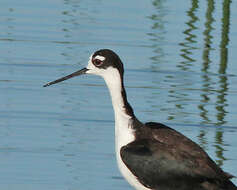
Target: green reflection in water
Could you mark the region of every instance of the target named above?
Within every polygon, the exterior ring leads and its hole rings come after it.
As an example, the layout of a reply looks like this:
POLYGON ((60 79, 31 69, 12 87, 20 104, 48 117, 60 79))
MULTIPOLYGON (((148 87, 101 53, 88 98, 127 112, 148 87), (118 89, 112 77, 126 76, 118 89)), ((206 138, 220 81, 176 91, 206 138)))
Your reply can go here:
POLYGON ((215 151, 216 155, 216 157, 219 159, 216 159, 216 163, 220 166, 222 166, 224 161, 227 160, 224 155, 224 150, 225 152, 224 146, 225 146, 223 142, 223 134, 224 136, 222 129, 218 129, 220 130, 216 131, 215 140, 215 145, 214 145, 216 149, 215 151))
MULTIPOLYGON (((222 22, 221 42, 220 45, 220 63, 218 73, 219 71, 219 89, 217 97, 216 107, 217 113, 216 118, 217 116, 217 121, 216 125, 221 126, 219 125, 224 125, 226 122, 225 117, 227 112, 225 108, 229 105, 225 102, 227 102, 226 97, 228 93, 228 76, 224 74, 226 74, 227 67, 228 63, 228 48, 229 38, 230 16, 230 7, 231 1, 229 0, 224 0, 222 6, 223 6, 222 13, 223 11, 222 22)), ((216 155, 218 158, 217 162, 221 167, 223 164, 224 160, 226 160, 225 156, 224 158, 223 137, 224 133, 221 129, 216 132, 215 139, 216 155)))
POLYGON ((151 28, 152 30, 152 32, 147 34, 150 36, 150 40, 153 42, 152 45, 153 52, 156 54, 150 58, 155 64, 157 63, 161 63, 164 56, 164 52, 162 46, 163 40, 164 42, 165 27, 164 16, 166 15, 166 11, 163 4, 164 2, 161 0, 154 0, 152 3, 156 10, 157 10, 156 13, 148 17, 149 18, 152 20, 153 24, 151 28))
MULTIPOLYGON (((228 105, 226 102, 226 97, 228 89, 228 78, 226 72, 228 61, 228 50, 227 46, 229 41, 229 36, 228 38, 229 33, 230 17, 230 6, 231 0, 224 0, 223 3, 222 31, 221 35, 220 54, 220 63, 218 72, 219 74, 219 88, 217 96, 216 107, 217 113, 216 118, 217 120, 215 124, 218 126, 222 126, 226 123, 225 119, 226 113, 227 113, 225 109, 228 105)), ((206 15, 206 19, 204 35, 205 47, 203 53, 203 63, 202 72, 207 73, 201 77, 203 77, 203 90, 202 88, 203 93, 201 94, 202 100, 201 100, 204 104, 199 104, 199 109, 201 110, 200 115, 203 119, 203 123, 207 123, 211 120, 208 117, 208 111, 205 107, 211 98, 209 98, 211 87, 211 83, 208 74, 209 67, 211 62, 210 58, 210 52, 212 49, 211 44, 212 46, 212 38, 211 33, 212 29, 212 24, 214 20, 212 14, 214 10, 214 0, 208 0, 208 3, 206 15)), ((223 166, 223 163, 226 159, 224 155, 224 148, 223 137, 224 133, 221 128, 216 131, 215 140, 215 146, 216 150, 215 151, 217 159, 216 161, 219 166, 223 166)), ((200 131, 199 139, 201 143, 205 147, 204 143, 206 143, 205 136, 205 129, 200 131)))
MULTIPOLYGON (((200 116, 203 124, 207 124, 212 122, 209 116, 209 111, 210 111, 207 107, 210 101, 213 89, 212 84, 214 83, 209 75, 210 71, 210 65, 212 62, 210 58, 211 51, 216 50, 212 48, 212 41, 213 37, 211 33, 213 29, 212 25, 215 20, 213 17, 213 13, 215 9, 215 4, 214 0, 207 0, 207 7, 205 16, 205 20, 206 20, 204 25, 205 29, 203 33, 204 39, 204 47, 202 55, 203 62, 201 70, 203 74, 201 75, 202 79, 201 98, 200 102, 198 104, 198 108, 200 111, 200 116)), ((231 0, 224 0, 222 6, 223 11, 222 22, 222 28, 220 50, 220 61, 218 73, 219 73, 218 87, 216 100, 215 107, 217 112, 215 125, 219 126, 223 126, 226 122, 225 117, 227 112, 226 107, 228 106, 226 98, 228 90, 228 75, 227 77, 226 72, 228 61, 228 50, 227 46, 229 41, 230 9, 231 0)), ((196 37, 197 37, 193 32, 198 29, 196 25, 198 18, 196 15, 196 13, 199 7, 198 4, 198 0, 192 0, 191 8, 186 12, 190 20, 186 23, 187 29, 183 32, 186 36, 183 43, 178 44, 183 47, 180 54, 185 60, 181 62, 178 66, 180 68, 184 71, 188 71, 189 69, 196 60, 192 56, 197 45, 196 37)), ((217 163, 221 166, 226 159, 224 155, 223 131, 218 128, 215 137, 215 149, 216 157, 218 158, 217 163)), ((207 149, 207 139, 206 137, 207 129, 201 129, 198 138, 201 146, 205 149, 207 149)))
MULTIPOLYGON (((200 100, 198 103, 199 114, 201 118, 201 124, 208 124, 213 123, 217 126, 223 126, 226 122, 225 117, 227 112, 226 107, 228 106, 226 97, 228 93, 228 75, 226 75, 226 71, 228 62, 228 50, 230 17, 230 0, 224 0, 222 6, 223 10, 223 14, 221 22, 222 24, 222 28, 220 50, 220 61, 218 73, 218 79, 214 80, 210 73, 214 73, 211 67, 212 62, 211 55, 216 49, 213 48, 213 37, 212 33, 214 29, 213 25, 216 21, 213 16, 215 9, 215 0, 207 0, 207 6, 205 14, 205 18, 203 36, 204 47, 202 51, 201 80, 201 87, 200 100), (211 100, 216 93, 215 111, 216 113, 216 121, 213 122, 212 114, 210 110, 211 100), (217 85, 218 90, 214 89, 217 85)), ((176 66, 183 71, 190 71, 190 69, 196 61, 194 57, 194 51, 197 50, 197 38, 200 35, 195 33, 198 28, 197 23, 199 20, 197 12, 199 9, 199 0, 192 0, 191 6, 187 12, 188 20, 185 26, 183 33, 185 37, 182 43, 178 44, 181 46, 180 55, 184 60, 176 66)), ((165 24, 164 20, 165 8, 162 1, 158 0, 154 0, 153 3, 154 7, 158 10, 157 13, 149 17, 153 22, 152 29, 152 33, 148 34, 153 42, 153 47, 155 54, 155 56, 151 58, 157 67, 157 63, 161 63, 164 56, 164 53, 162 47, 164 40, 165 24)), ((169 120, 173 120, 179 117, 185 117, 185 107, 189 99, 189 94, 184 91, 180 91, 181 86, 184 88, 189 85, 189 77, 187 74, 188 80, 184 79, 180 87, 175 83, 170 85, 171 88, 168 93, 171 100, 167 101, 167 105, 174 105, 176 110, 180 110, 174 113, 170 108, 165 108, 169 115, 167 119, 169 120)), ((224 132, 221 128, 217 128, 214 140, 215 151, 217 159, 216 162, 221 167, 226 159, 224 155, 225 147, 226 145, 223 138, 224 132)), ((208 145, 208 128, 202 128, 199 133, 198 137, 200 145, 207 151, 208 145)), ((168 80, 172 82, 173 76, 173 75, 166 76, 168 80)), ((193 101, 191 97, 189 101, 193 101)), ((187 115, 191 116, 188 112, 187 115)))
POLYGON ((228 48, 229 36, 230 16, 230 5, 231 1, 229 0, 224 0, 223 3, 223 8, 222 27, 221 39, 220 48, 220 64, 219 69, 218 71, 220 75, 219 78, 219 86, 220 90, 218 92, 217 100, 217 104, 216 108, 218 112, 217 117, 217 125, 222 125, 226 123, 225 118, 225 116, 227 112, 224 108, 229 105, 226 102, 226 97, 228 89, 228 76, 224 74, 226 74, 227 67, 228 61, 228 48))
POLYGON ((194 39, 196 39, 196 35, 194 34, 194 30, 198 29, 197 28, 195 25, 198 19, 198 18, 195 14, 195 13, 199 7, 198 4, 198 0, 192 0, 192 4, 190 9, 187 12, 187 14, 190 19, 186 24, 187 25, 187 29, 183 32, 186 36, 184 42, 180 43, 179 45, 183 47, 180 54, 185 60, 179 63, 181 64, 177 65, 179 67, 183 70, 185 71, 188 70, 189 66, 191 66, 191 63, 195 62, 196 60, 191 56, 194 49, 197 49, 195 45, 198 42, 194 39))
POLYGON ((229 38, 230 18, 230 5, 231 1, 229 0, 224 0, 223 4, 223 8, 222 27, 221 37, 220 50, 220 62, 219 71, 218 71, 220 75, 219 78, 219 86, 220 90, 218 92, 217 100, 216 104, 217 104, 216 108, 218 112, 217 117, 217 125, 222 125, 226 123, 225 118, 226 113, 225 108, 225 107, 229 105, 226 103, 226 97, 228 89, 228 76, 224 74, 226 74, 227 67, 228 61, 228 48, 229 38))
MULTIPOLYGON (((212 25, 215 20, 213 18, 213 13, 215 8, 214 1, 215 0, 208 0, 207 3, 207 8, 205 16, 206 20, 205 25, 205 29, 203 33, 204 37, 204 48, 202 57, 203 61, 201 72, 205 73, 202 77, 202 91, 200 95, 201 96, 200 105, 199 103, 198 108, 200 111, 200 116, 202 119, 201 123, 203 124, 207 124, 211 122, 211 121, 208 116, 208 110, 206 107, 208 104, 210 100, 209 96, 211 95, 211 89, 212 91, 211 83, 211 79, 208 74, 210 66, 211 61, 210 58, 210 53, 212 49, 212 40, 210 40, 214 37, 210 34, 213 29, 212 25)), ((205 137, 206 136, 207 130, 206 130, 201 129, 200 132, 199 136, 198 136, 200 144, 204 149, 207 149, 207 141, 205 137)))
POLYGON ((171 110, 167 119, 172 120, 188 116, 190 117, 190 113, 186 111, 186 106, 188 105, 188 101, 192 99, 193 98, 189 96, 189 94, 186 90, 182 90, 187 87, 192 85, 192 81, 190 81, 190 77, 188 72, 187 75, 184 71, 189 71, 189 69, 192 65, 192 63, 196 61, 193 57, 192 54, 193 54, 193 50, 197 49, 197 43, 196 39, 197 37, 194 33, 194 31, 198 29, 196 22, 198 21, 198 17, 196 16, 196 12, 199 8, 198 4, 198 0, 192 0, 191 6, 187 12, 186 12, 188 16, 188 20, 185 25, 186 29, 184 29, 183 34, 185 35, 185 39, 180 43, 179 44, 181 47, 180 52, 180 56, 185 59, 179 63, 175 66, 182 70, 182 81, 183 80, 182 84, 175 83, 171 85, 172 90, 169 90, 169 96, 173 100, 167 103, 172 103, 174 104, 176 109, 174 110, 180 110, 174 114, 172 110, 171 110))

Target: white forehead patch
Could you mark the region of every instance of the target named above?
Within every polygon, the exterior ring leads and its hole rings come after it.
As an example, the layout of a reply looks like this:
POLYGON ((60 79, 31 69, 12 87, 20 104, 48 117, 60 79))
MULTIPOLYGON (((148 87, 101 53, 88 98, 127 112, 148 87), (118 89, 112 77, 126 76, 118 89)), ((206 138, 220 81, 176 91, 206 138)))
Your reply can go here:
POLYGON ((105 59, 105 57, 98 55, 94 58, 97 59, 101 60, 99 61, 104 61, 105 59))

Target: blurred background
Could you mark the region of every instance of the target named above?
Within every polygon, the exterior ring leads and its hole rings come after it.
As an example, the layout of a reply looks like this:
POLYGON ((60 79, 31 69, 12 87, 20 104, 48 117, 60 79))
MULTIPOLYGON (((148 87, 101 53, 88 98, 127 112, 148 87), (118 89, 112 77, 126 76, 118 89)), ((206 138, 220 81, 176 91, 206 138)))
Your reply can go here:
MULTIPOLYGON (((89 190, 97 189, 110 190, 128 190, 132 189, 121 176, 117 168, 114 151, 114 120, 111 102, 108 91, 103 80, 95 76, 81 76, 47 88, 42 87, 45 83, 71 73, 87 65, 88 57, 95 51, 102 48, 110 48, 119 54, 125 66, 125 83, 129 101, 133 107, 138 118, 144 122, 153 121, 165 123, 186 135, 202 146, 221 168, 237 176, 237 63, 237 0, 224 0, 220 1, 210 0, 181 0, 177 1, 159 0, 144 1, 140 0, 121 1, 97 0, 0 0, 0 169, 0 189, 9 190, 89 190)), ((237 185, 237 179, 232 180, 237 185)))

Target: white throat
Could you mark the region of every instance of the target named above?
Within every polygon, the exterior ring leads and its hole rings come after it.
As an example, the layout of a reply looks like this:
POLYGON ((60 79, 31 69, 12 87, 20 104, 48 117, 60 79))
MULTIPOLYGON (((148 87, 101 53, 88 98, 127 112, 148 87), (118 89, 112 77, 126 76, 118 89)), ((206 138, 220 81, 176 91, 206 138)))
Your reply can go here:
MULTIPOLYGON (((112 66, 105 69, 103 68, 98 68, 93 65, 92 60, 92 56, 91 56, 88 63, 87 69, 90 69, 86 72, 89 74, 93 74, 98 75, 104 78, 105 81, 109 90, 111 96, 113 108, 114 109, 115 121, 115 136, 116 148, 116 152, 119 152, 120 148, 134 140, 134 136, 133 131, 131 127, 131 121, 132 117, 126 113, 125 103, 123 98, 122 95, 122 85, 121 80, 122 80, 119 72, 116 68, 112 67, 112 66)), ((102 59, 103 57, 99 56, 101 57, 95 56, 98 58, 102 59)))
POLYGON ((132 117, 126 113, 126 111, 124 101, 122 95, 121 77, 117 69, 111 68, 107 68, 110 70, 109 74, 104 75, 103 77, 109 89, 112 100, 113 107, 115 115, 115 137, 116 151, 116 155, 118 166, 121 172, 125 178, 135 189, 144 190, 150 190, 139 183, 137 179, 131 172, 127 167, 122 160, 120 155, 120 151, 121 147, 126 145, 131 142, 135 140, 134 131, 132 127, 132 117))
MULTIPOLYGON (((114 109, 115 121, 115 141, 116 155, 118 166, 121 172, 127 181, 133 186, 137 189, 142 190, 149 190, 143 186, 139 183, 137 179, 126 166, 122 160, 120 154, 120 149, 124 146, 135 140, 134 131, 132 127, 132 117, 128 114, 126 112, 125 103, 122 94, 122 88, 121 77, 119 71, 115 68, 111 67, 105 68, 107 69, 99 68, 95 67, 92 63, 91 60, 91 56, 88 64, 87 69, 89 69, 87 73, 89 74, 93 74, 98 75, 103 77, 108 87, 111 96, 113 108, 114 109)), ((97 57, 100 58, 101 60, 101 57, 97 57)))
POLYGON ((112 67, 110 67, 106 69, 105 74, 102 75, 108 87, 111 96, 113 108, 114 109, 115 121, 115 135, 116 147, 117 151, 115 152, 119 152, 120 148, 134 140, 134 137, 133 130, 131 127, 131 121, 132 117, 126 113, 125 104, 125 103, 122 96, 122 91, 121 78, 119 73, 118 70, 112 67))
MULTIPOLYGON (((116 149, 117 151, 123 146, 134 140, 134 136, 131 127, 129 127, 131 120, 131 116, 126 113, 125 103, 122 96, 122 88, 121 77, 119 72, 116 68, 112 67, 112 66, 105 69, 103 68, 98 68, 93 65, 92 60, 92 56, 91 56, 88 63, 87 69, 90 69, 86 72, 89 74, 99 75, 99 76, 103 77, 106 83, 110 93, 115 117, 115 135, 116 149)), ((104 57, 96 55, 98 56, 95 56, 100 59, 104 57)))

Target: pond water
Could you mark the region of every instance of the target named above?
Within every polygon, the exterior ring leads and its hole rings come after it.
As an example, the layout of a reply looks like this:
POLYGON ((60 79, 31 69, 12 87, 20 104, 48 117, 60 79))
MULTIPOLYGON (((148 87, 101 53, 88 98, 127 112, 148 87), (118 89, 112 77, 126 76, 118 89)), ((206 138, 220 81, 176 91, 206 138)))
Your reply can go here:
MULTIPOLYGON (((236 25, 237 11, 237 1, 225 0, 221 2, 212 0, 203 1, 195 0, 174 2, 162 0, 145 1, 139 0, 124 1, 86 0, 52 0, 48 1, 36 0, 1 0, 0 13, 0 121, 0 189, 11 190, 87 190, 100 189, 107 190, 132 189, 121 176, 117 168, 114 151, 114 120, 110 97, 103 80, 95 76, 83 76, 46 88, 41 87, 47 82, 61 77, 87 65, 88 57, 96 50, 103 48, 110 48, 119 54, 125 65, 125 81, 129 101, 133 107, 138 118, 143 121, 155 121, 164 123, 176 129, 189 137, 202 146, 209 154, 224 170, 237 176, 237 84, 237 29, 236 25)), ((237 185, 237 179, 232 180, 237 185)))

